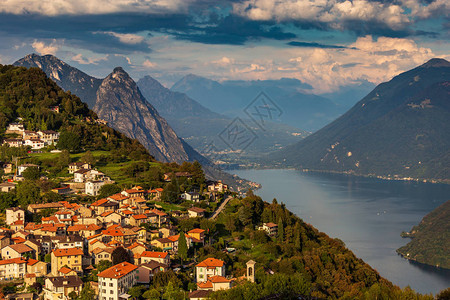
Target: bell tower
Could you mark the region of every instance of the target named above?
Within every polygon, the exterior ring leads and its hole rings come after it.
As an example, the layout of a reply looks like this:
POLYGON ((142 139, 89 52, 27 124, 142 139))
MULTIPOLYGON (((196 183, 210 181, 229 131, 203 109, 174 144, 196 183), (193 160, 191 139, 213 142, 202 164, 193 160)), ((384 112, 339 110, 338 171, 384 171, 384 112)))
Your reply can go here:
POLYGON ((251 260, 246 263, 247 268, 247 272, 246 274, 247 280, 249 280, 251 282, 255 282, 255 266, 256 262, 252 260, 251 260))

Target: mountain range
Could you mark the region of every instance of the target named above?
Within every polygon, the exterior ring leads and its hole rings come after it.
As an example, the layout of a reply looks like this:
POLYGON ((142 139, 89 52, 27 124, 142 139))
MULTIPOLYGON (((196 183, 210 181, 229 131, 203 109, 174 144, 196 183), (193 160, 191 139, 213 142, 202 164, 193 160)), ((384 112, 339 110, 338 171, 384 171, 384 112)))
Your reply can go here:
POLYGON ((87 103, 89 107, 95 111, 100 118, 108 122, 109 126, 142 143, 157 160, 167 162, 199 161, 204 168, 206 175, 211 178, 220 178, 232 184, 237 183, 235 177, 216 168, 209 160, 197 152, 192 147, 179 137, 167 122, 150 103, 143 96, 133 79, 120 67, 114 69, 112 73, 103 79, 94 78, 51 55, 40 56, 35 54, 31 54, 13 63, 17 66, 36 67, 41 69, 63 89, 77 94, 83 102, 87 103))
POLYGON ((331 94, 327 96, 334 96, 334 100, 313 94, 311 86, 296 79, 284 78, 277 80, 263 80, 245 81, 239 80, 219 82, 195 75, 189 74, 174 84, 170 90, 184 93, 194 99, 207 108, 221 112, 226 115, 233 117, 237 116, 246 117, 245 108, 253 102, 261 92, 265 93, 280 110, 281 114, 273 121, 312 132, 316 131, 341 115, 357 101, 362 93, 366 94, 372 88, 370 84, 364 84, 358 87, 344 89, 338 93, 331 94))
POLYGON ((268 121, 262 129, 249 118, 241 118, 240 121, 251 130, 255 137, 254 141, 246 147, 237 147, 240 149, 230 149, 234 147, 224 138, 223 132, 233 123, 233 118, 217 113, 212 110, 207 108, 195 100, 183 93, 173 91, 163 86, 156 80, 150 76, 145 76, 138 81, 137 85, 147 101, 149 101, 168 122, 179 136, 188 142, 198 151, 216 161, 227 162, 237 162, 242 163, 247 160, 251 160, 266 153, 276 150, 300 140, 309 134, 308 132, 283 124, 268 121), (211 152, 216 150, 216 154, 211 152), (238 150, 234 152, 231 150, 238 150))
POLYGON ((362 175, 373 175, 390 178, 408 178, 450 181, 450 63, 443 59, 433 59, 422 65, 399 75, 388 82, 379 85, 341 117, 303 140, 267 157, 272 164, 313 170, 351 173, 362 175))

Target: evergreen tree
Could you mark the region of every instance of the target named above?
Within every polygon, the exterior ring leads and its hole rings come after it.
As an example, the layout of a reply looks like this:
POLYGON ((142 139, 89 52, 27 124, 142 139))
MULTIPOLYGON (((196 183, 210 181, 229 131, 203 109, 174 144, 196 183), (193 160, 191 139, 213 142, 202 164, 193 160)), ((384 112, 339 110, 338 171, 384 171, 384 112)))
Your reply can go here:
POLYGON ((184 232, 181 232, 178 241, 178 254, 180 258, 181 262, 182 265, 182 263, 184 262, 182 261, 187 259, 188 250, 186 238, 184 232))
POLYGON ((90 284, 90 282, 86 282, 83 287, 81 291, 79 296, 78 296, 77 300, 90 300, 95 299, 95 292, 92 288, 90 284))

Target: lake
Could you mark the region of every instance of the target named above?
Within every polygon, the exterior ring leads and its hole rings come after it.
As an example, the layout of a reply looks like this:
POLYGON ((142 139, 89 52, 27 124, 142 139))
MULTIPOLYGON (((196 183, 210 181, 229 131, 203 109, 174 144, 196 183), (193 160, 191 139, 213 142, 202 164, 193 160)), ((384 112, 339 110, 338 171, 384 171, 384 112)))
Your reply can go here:
POLYGON ((450 287, 450 272, 410 262, 397 254, 395 250, 410 241, 399 236, 402 231, 409 231, 411 227, 419 223, 425 215, 441 204, 450 199, 450 185, 383 180, 345 175, 314 173, 306 173, 294 170, 234 170, 232 172, 243 178, 262 184, 262 188, 254 192, 270 203, 273 198, 286 204, 287 208, 307 222, 332 237, 341 239, 355 254, 376 269, 381 275, 400 287, 410 286, 420 293, 436 293, 443 289, 450 287))

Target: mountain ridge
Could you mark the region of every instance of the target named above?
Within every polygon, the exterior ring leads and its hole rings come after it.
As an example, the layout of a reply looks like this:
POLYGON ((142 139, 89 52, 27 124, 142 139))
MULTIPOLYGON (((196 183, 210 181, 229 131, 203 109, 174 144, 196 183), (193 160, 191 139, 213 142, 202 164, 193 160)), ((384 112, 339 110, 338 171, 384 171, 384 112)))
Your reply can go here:
POLYGON ((379 85, 341 117, 298 143, 272 154, 270 161, 274 163, 282 161, 282 165, 320 171, 344 172, 360 175, 372 175, 390 178, 408 178, 438 180, 450 180, 449 170, 444 166, 446 162, 450 162, 444 149, 450 148, 449 123, 444 121, 450 119, 449 100, 449 87, 447 83, 450 79, 450 68, 441 61, 433 61, 396 76, 388 82, 379 85))

